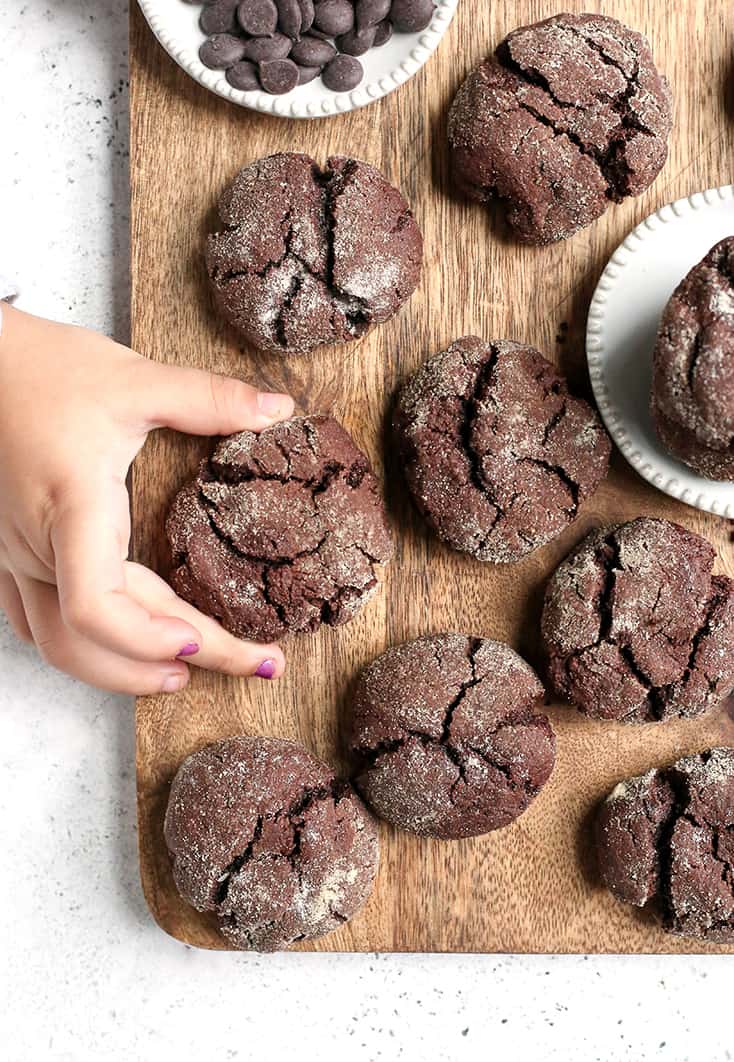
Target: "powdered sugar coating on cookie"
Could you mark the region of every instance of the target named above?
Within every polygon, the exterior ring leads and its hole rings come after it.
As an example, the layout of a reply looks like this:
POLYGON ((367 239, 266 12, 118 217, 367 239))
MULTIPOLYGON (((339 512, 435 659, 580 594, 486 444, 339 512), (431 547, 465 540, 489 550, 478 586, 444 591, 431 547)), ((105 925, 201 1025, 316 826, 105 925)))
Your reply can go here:
POLYGON ((551 681, 558 694, 592 717, 630 722, 654 722, 679 716, 693 717, 718 704, 734 687, 734 583, 724 575, 712 575, 714 550, 706 540, 671 521, 641 518, 625 524, 601 529, 588 535, 552 575, 547 588, 541 626, 551 681))
POLYGON ((654 354, 651 410, 658 434, 668 450, 702 475, 712 479, 734 480, 734 237, 728 237, 716 245, 688 274, 675 291, 663 314, 654 354))
POLYGON ((180 894, 198 910, 215 912, 223 935, 237 948, 270 951, 331 932, 356 914, 371 892, 379 857, 376 824, 350 786, 334 777, 332 769, 295 742, 265 737, 233 737, 207 746, 185 759, 173 780, 165 820, 165 838, 172 861, 174 878, 180 894))
POLYGON ((209 237, 205 257, 214 295, 224 317, 259 350, 284 354, 304 354, 319 346, 363 337, 372 326, 388 320, 416 288, 420 278, 423 244, 421 233, 404 198, 378 170, 361 160, 331 157, 322 171, 307 154, 283 153, 258 160, 242 170, 220 198, 219 212, 224 228, 209 237))
POLYGON ((391 823, 410 832, 449 839, 476 835, 504 827, 525 811, 550 776, 555 761, 555 739, 547 718, 534 712, 545 690, 530 666, 506 644, 456 634, 428 636, 387 650, 363 671, 355 690, 348 741, 360 765, 356 784, 372 810, 391 823))
POLYGON ((734 748, 717 748, 680 760, 671 767, 651 771, 616 788, 599 809, 595 825, 595 842, 602 880, 618 899, 642 907, 653 902, 660 912, 665 928, 672 933, 720 943, 734 943, 734 748))
POLYGON ((672 119, 669 85, 656 69, 647 39, 614 19, 594 14, 564 14, 516 30, 465 80, 454 101, 449 120, 449 138, 454 180, 469 196, 484 201, 497 197, 506 204, 508 220, 520 239, 536 244, 567 238, 599 217, 612 202, 640 194, 651 184, 665 162, 672 119))
POLYGON ((377 566, 390 560, 393 546, 378 486, 367 459, 341 425, 331 417, 292 418, 258 434, 246 431, 222 440, 195 480, 179 491, 166 521, 173 557, 172 585, 183 598, 218 620, 234 635, 268 641, 291 632, 316 630, 320 624, 338 625, 350 621, 377 589, 377 566))
POLYGON ((425 362, 400 391, 394 417, 395 436, 404 459, 407 480, 417 506, 444 543, 486 562, 512 563, 551 540, 575 519, 580 506, 607 474, 611 443, 598 417, 587 403, 569 394, 565 379, 535 348, 509 341, 485 342, 477 337, 465 337, 425 362))

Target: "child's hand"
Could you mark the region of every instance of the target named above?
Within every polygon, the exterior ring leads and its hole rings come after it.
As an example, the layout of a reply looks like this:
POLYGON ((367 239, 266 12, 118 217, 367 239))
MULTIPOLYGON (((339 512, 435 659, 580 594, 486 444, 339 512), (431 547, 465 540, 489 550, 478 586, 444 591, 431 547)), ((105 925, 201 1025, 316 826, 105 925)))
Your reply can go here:
POLYGON ((195 370, 156 364, 91 331, 50 323, 5 306, 0 337, 0 606, 21 638, 33 641, 46 661, 98 687, 139 694, 182 689, 189 677, 182 657, 198 665, 240 675, 280 676, 285 666, 279 647, 239 641, 181 599, 154 573, 127 560, 130 530, 126 473, 151 428, 167 426, 193 434, 212 435, 261 429, 292 414, 293 402, 287 395, 259 393, 240 381, 195 370))

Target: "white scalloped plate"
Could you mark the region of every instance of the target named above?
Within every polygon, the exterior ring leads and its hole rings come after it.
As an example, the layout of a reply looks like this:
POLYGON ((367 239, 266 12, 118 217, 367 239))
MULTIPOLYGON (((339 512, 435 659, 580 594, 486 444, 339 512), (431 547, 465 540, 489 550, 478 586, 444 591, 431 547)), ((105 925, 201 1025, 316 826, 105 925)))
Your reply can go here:
POLYGON ((703 478, 668 454, 655 433, 649 410, 653 350, 661 315, 675 288, 692 267, 721 239, 734 233, 734 185, 729 185, 696 194, 663 207, 646 219, 622 242, 603 272, 590 306, 586 342, 590 377, 598 407, 609 432, 619 449, 640 475, 662 491, 694 507, 726 518, 734 518, 734 482, 719 482, 703 478))
POLYGON ((316 118, 345 112, 362 107, 388 94, 411 78, 425 63, 435 50, 454 16, 459 0, 436 0, 436 10, 431 23, 424 31, 416 34, 394 34, 390 41, 380 48, 372 49, 360 59, 365 69, 365 79, 353 92, 339 94, 327 89, 319 78, 284 95, 274 96, 261 91, 244 92, 233 88, 225 79, 223 71, 211 71, 199 60, 198 51, 205 38, 197 24, 202 6, 178 0, 138 0, 139 5, 154 34, 171 57, 196 81, 218 95, 239 105, 277 116, 291 118, 316 118))

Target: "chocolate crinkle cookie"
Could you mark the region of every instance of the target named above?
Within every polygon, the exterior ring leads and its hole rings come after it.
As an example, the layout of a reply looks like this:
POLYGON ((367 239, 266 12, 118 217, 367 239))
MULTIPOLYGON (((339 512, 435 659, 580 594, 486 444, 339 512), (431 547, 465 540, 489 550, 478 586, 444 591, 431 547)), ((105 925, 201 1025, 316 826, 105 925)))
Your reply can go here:
POLYGON ((413 293, 421 276, 423 237, 403 196, 372 166, 354 159, 332 157, 322 171, 308 155, 284 153, 258 160, 241 171, 219 199, 219 214, 224 228, 208 237, 206 263, 216 301, 224 317, 258 350, 283 354, 305 354, 320 345, 349 341, 364 336, 373 325, 386 322, 413 293))
POLYGON ((448 121, 453 174, 459 187, 471 197, 484 202, 498 196, 506 204, 508 220, 518 237, 526 242, 543 244, 567 238, 602 215, 610 204, 642 193, 654 180, 667 159, 667 143, 672 125, 672 104, 668 83, 657 71, 646 38, 612 18, 591 14, 562 14, 514 31, 500 44, 495 53, 470 74, 456 96, 448 121))
POLYGON ((658 435, 665 446, 673 455, 707 478, 734 481, 734 237, 728 237, 719 243, 694 267, 677 288, 664 312, 654 353, 651 410, 658 435))
POLYGON ((185 760, 173 780, 165 818, 164 837, 172 861, 174 881, 181 896, 198 911, 215 913, 223 936, 236 948, 269 952, 329 933, 354 916, 371 893, 379 856, 376 824, 350 785, 335 778, 332 769, 294 741, 263 737, 233 737, 206 746, 185 760))
POLYGON ((458 634, 443 634, 419 639, 387 650, 361 673, 354 697, 349 744, 360 765, 356 785, 374 812, 397 827, 418 834, 450 839, 479 835, 508 825, 526 810, 551 775, 555 757, 555 738, 548 719, 534 710, 544 697, 544 688, 529 665, 506 644, 458 634))
POLYGON ((554 573, 547 588, 542 619, 542 636, 548 654, 550 678, 557 692, 590 717, 628 722, 654 722, 676 717, 694 717, 723 701, 734 687, 734 583, 724 575, 711 575, 715 553, 708 541, 676 524, 660 519, 640 518, 628 523, 598 530, 588 535, 554 573))
POLYGON ((669 768, 650 771, 644 775, 619 784, 598 811, 594 828, 600 873, 605 884, 619 900, 642 908, 651 903, 659 910, 665 929, 675 934, 718 943, 734 943, 734 748, 717 748, 682 759, 669 768))
POLYGON ((404 460, 408 484, 419 510, 444 542, 485 562, 512 563, 551 540, 575 519, 580 506, 607 474, 611 445, 599 419, 587 403, 570 395, 564 378, 535 348, 508 341, 489 342, 466 336, 426 362, 402 388, 393 418, 396 438, 404 460))
POLYGON ((376 567, 392 556, 392 541, 378 487, 367 459, 338 421, 326 416, 309 416, 280 423, 260 433, 244 432, 221 440, 210 459, 203 463, 196 479, 179 491, 166 521, 173 557, 172 586, 183 598, 217 620, 234 635, 268 642, 289 632, 314 631, 322 623, 335 626, 351 620, 377 588, 376 567))

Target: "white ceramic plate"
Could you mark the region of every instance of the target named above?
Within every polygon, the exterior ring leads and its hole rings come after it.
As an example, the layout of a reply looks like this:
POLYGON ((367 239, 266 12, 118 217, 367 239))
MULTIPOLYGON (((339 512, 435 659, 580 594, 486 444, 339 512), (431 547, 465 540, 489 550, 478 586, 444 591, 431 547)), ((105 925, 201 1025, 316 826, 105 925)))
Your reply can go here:
POLYGON ((380 48, 372 49, 360 59, 365 69, 365 78, 357 88, 348 93, 335 93, 324 86, 320 78, 281 96, 274 96, 261 91, 244 92, 233 88, 225 79, 224 71, 211 71, 199 60, 198 51, 205 38, 198 24, 202 6, 178 0, 137 0, 152 30, 169 55, 195 80, 215 93, 239 105, 278 116, 293 118, 314 118, 346 112, 366 105, 386 95, 408 80, 424 65, 438 45, 454 16, 459 0, 436 0, 436 10, 431 23, 424 31, 414 34, 395 33, 389 42, 380 48))
POLYGON ((678 284, 720 239, 734 234, 734 186, 730 185, 696 194, 663 207, 640 224, 617 249, 603 273, 591 303, 587 328, 587 355, 592 386, 601 415, 615 443, 638 473, 660 490, 698 509, 734 519, 734 482, 717 482, 701 477, 667 453, 656 436, 649 410, 653 349, 662 312, 678 284))

